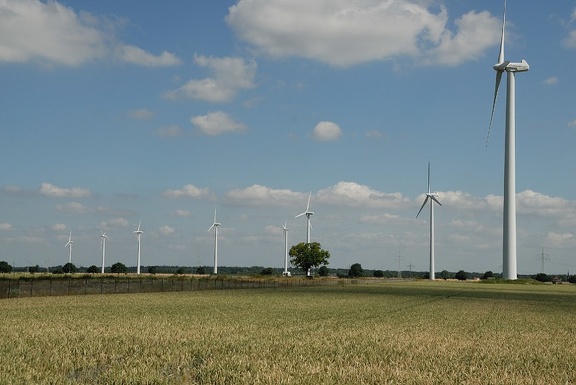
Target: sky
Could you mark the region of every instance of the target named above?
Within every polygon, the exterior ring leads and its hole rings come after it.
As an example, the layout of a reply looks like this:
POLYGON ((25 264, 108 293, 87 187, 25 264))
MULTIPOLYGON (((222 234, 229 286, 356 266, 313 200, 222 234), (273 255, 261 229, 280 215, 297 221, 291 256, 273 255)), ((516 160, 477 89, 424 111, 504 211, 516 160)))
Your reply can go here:
MULTIPOLYGON (((503 14, 503 1, 429 0, 183 0, 142 2, 138 0, 0 0, 0 259, 16 266, 65 264, 68 260, 67 240, 71 232, 73 241, 72 262, 78 266, 101 265, 101 231, 107 232, 106 266, 118 262, 136 266, 136 227, 142 222, 142 265, 213 266, 214 236, 208 231, 217 209, 219 266, 283 267, 285 222, 289 246, 306 241, 306 217, 294 218, 304 211, 311 193, 311 239, 330 252, 329 268, 347 268, 356 262, 368 269, 428 271, 429 217, 427 209, 415 218, 427 192, 427 166, 431 163, 431 186, 442 206, 435 206, 436 271, 502 271, 502 212, 505 106, 505 81, 498 97, 492 130, 487 143, 503 14)), ((546 273, 576 272, 576 107, 576 72, 576 6, 569 1, 533 2, 507 1, 505 58, 514 61, 527 60, 531 70, 516 75, 516 167, 518 274, 540 273, 543 253, 546 273)))

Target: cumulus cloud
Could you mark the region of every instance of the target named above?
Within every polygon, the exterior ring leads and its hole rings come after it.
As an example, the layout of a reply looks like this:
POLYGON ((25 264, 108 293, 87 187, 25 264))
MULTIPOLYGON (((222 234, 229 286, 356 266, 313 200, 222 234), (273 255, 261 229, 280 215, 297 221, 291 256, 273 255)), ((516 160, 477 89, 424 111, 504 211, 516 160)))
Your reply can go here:
POLYGON ((120 218, 115 218, 108 221, 101 222, 100 227, 105 229, 111 227, 126 227, 130 225, 129 221, 122 217, 118 217, 120 218))
POLYGON ((236 57, 228 57, 218 58, 195 55, 194 60, 198 66, 209 68, 213 76, 202 79, 193 79, 181 87, 165 93, 165 97, 172 99, 187 98, 212 102, 226 102, 232 100, 240 90, 253 88, 255 75, 257 66, 255 61, 247 61, 242 58, 236 57))
POLYGON ((408 56, 431 64, 454 65, 479 57, 487 47, 497 44, 500 21, 486 12, 470 12, 455 20, 456 32, 447 29, 448 15, 446 9, 428 9, 436 5, 431 2, 407 0, 382 1, 346 0, 294 0, 290 1, 276 0, 241 0, 230 8, 226 20, 237 36, 255 47, 256 51, 275 58, 295 56, 321 61, 334 66, 346 67, 375 60, 395 59, 400 56, 408 56))
POLYGON ((526 190, 516 195, 517 207, 518 212, 524 214, 537 214, 543 216, 553 216, 551 217, 561 216, 565 214, 569 215, 574 214, 576 207, 576 203, 567 200, 563 198, 552 197, 530 190, 526 190))
POLYGON ((167 225, 165 225, 159 228, 159 230, 160 234, 165 235, 169 235, 175 232, 175 230, 174 228, 167 225))
POLYGON ((313 130, 312 137, 317 140, 322 141, 332 141, 336 140, 341 137, 342 133, 341 128, 336 124, 332 122, 328 121, 322 121, 317 124, 313 130))
POLYGON ((319 202, 327 204, 348 206, 353 207, 371 207, 397 209, 405 208, 410 201, 400 193, 388 193, 380 192, 363 185, 353 182, 348 182, 342 181, 333 186, 318 191, 316 197, 319 202))
POLYGON ((188 210, 179 209, 175 211, 175 215, 178 217, 183 217, 187 218, 192 216, 192 213, 188 210))
POLYGON ((291 204, 295 202, 302 197, 301 193, 296 192, 286 189, 274 189, 260 185, 256 184, 249 187, 240 189, 231 189, 225 196, 226 201, 230 203, 239 203, 256 206, 266 205, 279 206, 283 206, 291 204))
POLYGON ((115 46, 117 40, 114 35, 113 28, 109 28, 110 22, 85 12, 76 13, 71 7, 67 7, 54 0, 47 1, 33 0, 2 0, 0 4, 0 62, 23 62, 36 61, 58 65, 77 66, 87 62, 116 55, 120 60, 143 66, 162 66, 179 64, 180 60, 170 53, 164 52, 158 56, 152 55, 137 47, 120 43, 115 46))
POLYGON ((221 111, 217 111, 202 115, 196 116, 191 118, 191 123, 198 128, 201 133, 214 136, 230 132, 244 132, 248 129, 245 124, 234 121, 229 115, 221 111))
POLYGON ((576 119, 573 120, 568 123, 569 128, 570 127, 576 127, 576 119))
POLYGON ((156 131, 156 135, 159 137, 164 138, 170 138, 177 137, 182 135, 183 131, 181 127, 177 125, 171 125, 169 126, 160 128, 156 131))
POLYGON ((61 212, 77 214, 84 214, 88 212, 89 210, 87 207, 82 204, 78 202, 70 202, 70 203, 58 205, 56 206, 56 210, 61 212))
POLYGON ((163 194, 164 197, 169 198, 179 198, 183 197, 192 198, 209 198, 213 195, 208 188, 199 188, 191 184, 187 184, 181 189, 170 190, 166 190, 163 194))
POLYGON ((559 79, 556 77, 549 77, 543 81, 543 84, 548 85, 553 85, 558 83, 559 79))
POLYGON ((127 115, 134 119, 141 120, 145 120, 149 119, 154 116, 154 112, 151 111, 145 108, 141 108, 141 109, 130 110, 127 115))
POLYGON ((41 184, 41 186, 39 190, 40 194, 51 197, 79 198, 92 197, 90 190, 82 188, 77 187, 73 188, 64 188, 58 187, 52 184, 46 182, 41 184))
POLYGON ((148 67, 164 67, 177 65, 181 64, 181 60, 173 54, 166 51, 164 51, 159 55, 154 55, 149 53, 138 47, 131 45, 119 45, 116 49, 116 55, 121 61, 148 67))
POLYGON ((51 226, 51 230, 56 231, 62 231, 66 229, 68 227, 64 224, 58 223, 51 226))
POLYGON ((0 231, 9 231, 13 229, 13 225, 9 223, 0 223, 0 231))
POLYGON ((576 30, 574 30, 569 33, 569 34, 563 41, 564 46, 568 48, 576 48, 576 30))

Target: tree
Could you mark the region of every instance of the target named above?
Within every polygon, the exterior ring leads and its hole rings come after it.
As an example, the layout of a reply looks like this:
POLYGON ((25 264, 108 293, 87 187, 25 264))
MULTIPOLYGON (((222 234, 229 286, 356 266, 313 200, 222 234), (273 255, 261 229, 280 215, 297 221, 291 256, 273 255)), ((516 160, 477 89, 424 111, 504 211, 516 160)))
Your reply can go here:
POLYGON ((455 278, 459 280, 463 281, 467 279, 467 273, 465 271, 461 270, 455 274, 455 278))
POLYGON ((179 267, 176 272, 177 275, 181 275, 185 274, 185 269, 183 267, 179 267))
POLYGON ((543 273, 537 273, 533 278, 538 281, 543 282, 550 282, 551 280, 551 279, 547 274, 543 273))
POLYGON ((62 271, 67 274, 70 273, 75 273, 77 269, 76 270, 76 266, 73 263, 69 262, 62 267, 62 271))
POLYGON ((262 270, 260 274, 263 275, 272 275, 274 271, 273 268, 269 267, 267 267, 262 270))
POLYGON ((329 270, 326 265, 319 267, 318 274, 323 277, 330 275, 329 274, 329 270))
POLYGON ((206 274, 206 270, 205 267, 201 266, 196 268, 196 274, 202 275, 206 274))
POLYGON ((12 266, 10 265, 5 261, 0 261, 0 273, 8 273, 12 272, 12 266))
POLYGON ((307 274, 311 268, 320 266, 321 265, 327 265, 331 254, 327 251, 322 249, 320 243, 316 242, 308 243, 303 242, 296 245, 292 246, 289 252, 291 258, 290 263, 294 266, 301 268, 307 274))
POLYGON ((363 277, 364 275, 364 273, 362 267, 360 263, 354 263, 349 270, 348 275, 350 278, 354 278, 363 277))
POLYGON ((36 266, 30 266, 28 267, 28 271, 30 274, 34 274, 40 271, 40 269, 39 265, 34 265, 36 266))
POLYGON ((157 267, 155 266, 152 266, 148 267, 147 271, 148 273, 153 275, 157 274, 157 267))
POLYGON ((376 277, 380 278, 384 277, 384 272, 381 270, 375 270, 373 274, 375 278, 376 277))
POLYGON ((127 269, 125 265, 119 261, 111 266, 111 272, 114 273, 118 274, 125 273, 123 274, 127 273, 127 269))
POLYGON ((494 277, 494 273, 491 271, 487 271, 482 275, 481 279, 485 280, 486 279, 492 278, 494 277))
POLYGON ((100 271, 98 267, 94 265, 91 266, 87 268, 87 273, 92 274, 98 273, 100 271))

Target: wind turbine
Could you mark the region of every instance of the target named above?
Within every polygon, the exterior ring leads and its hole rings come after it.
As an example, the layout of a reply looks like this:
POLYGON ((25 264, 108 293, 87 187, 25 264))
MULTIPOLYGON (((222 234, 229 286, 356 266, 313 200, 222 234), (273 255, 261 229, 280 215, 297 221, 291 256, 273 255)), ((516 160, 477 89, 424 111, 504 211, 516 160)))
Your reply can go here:
POLYGON ((442 206, 438 199, 437 200, 438 194, 436 193, 432 193, 430 187, 430 161, 428 164, 428 192, 426 193, 426 197, 416 217, 418 217, 420 213, 428 201, 430 199, 430 249, 429 253, 430 257, 430 270, 429 274, 430 280, 435 280, 435 269, 434 265, 435 261, 434 254, 434 202, 442 206))
POLYGON ((525 72, 529 70, 529 64, 523 59, 519 64, 504 60, 504 46, 506 15, 506 1, 504 1, 504 13, 501 36, 500 49, 498 61, 493 67, 496 72, 496 79, 492 110, 487 140, 489 139, 495 108, 497 95, 501 79, 504 72, 507 73, 506 123, 505 140, 504 188, 503 215, 503 278, 513 280, 517 279, 516 245, 516 216, 515 193, 515 72, 525 72))
POLYGON ((65 249, 67 246, 69 249, 69 256, 68 263, 72 263, 72 247, 73 241, 71 236, 71 232, 70 231, 69 239, 65 246, 64 245, 65 249))
POLYGON ((216 209, 215 207, 214 214, 214 218, 213 223, 210 227, 207 232, 210 232, 213 228, 214 230, 215 241, 214 246, 214 263, 213 274, 217 275, 218 259, 218 227, 222 225, 216 221, 216 209))
POLYGON ((290 272, 288 270, 288 237, 287 235, 289 230, 287 226, 287 221, 283 226, 284 236, 285 252, 284 265, 284 269, 283 276, 290 276, 290 272))
POLYGON ((294 217, 296 218, 300 217, 304 215, 307 217, 307 243, 310 243, 310 236, 311 226, 310 217, 315 213, 310 211, 309 210, 311 196, 311 192, 310 192, 308 201, 306 209, 306 211, 294 217))
POLYGON ((102 264, 101 273, 104 274, 105 270, 105 255, 106 243, 106 239, 107 237, 106 232, 102 232, 102 229, 101 231, 101 240, 102 260, 102 264))
POLYGON ((137 274, 140 274, 141 256, 141 236, 144 232, 140 229, 141 223, 141 221, 139 221, 138 228, 134 232, 137 238, 137 274))

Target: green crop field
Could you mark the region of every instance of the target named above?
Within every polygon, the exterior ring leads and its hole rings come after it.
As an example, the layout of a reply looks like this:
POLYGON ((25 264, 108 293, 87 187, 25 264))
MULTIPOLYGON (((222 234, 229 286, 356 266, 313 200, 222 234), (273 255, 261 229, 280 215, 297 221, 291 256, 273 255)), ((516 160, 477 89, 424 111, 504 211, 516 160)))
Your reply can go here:
POLYGON ((365 284, 361 282, 351 285, 159 293, 0 299, 0 384, 572 384, 576 383, 576 285, 489 284, 465 282, 385 282, 365 284))

